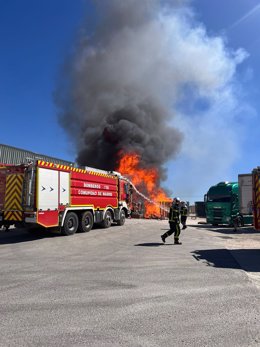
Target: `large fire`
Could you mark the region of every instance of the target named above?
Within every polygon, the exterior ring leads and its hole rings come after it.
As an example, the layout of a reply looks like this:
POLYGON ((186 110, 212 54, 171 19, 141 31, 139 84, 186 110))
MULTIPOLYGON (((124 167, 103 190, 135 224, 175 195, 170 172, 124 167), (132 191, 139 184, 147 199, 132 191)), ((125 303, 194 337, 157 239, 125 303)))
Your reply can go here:
POLYGON ((122 155, 119 164, 118 171, 123 175, 129 178, 140 192, 141 192, 150 199, 154 204, 144 199, 145 210, 144 215, 146 218, 157 217, 161 217, 163 213, 165 216, 165 209, 167 209, 166 205, 172 201, 167 195, 162 188, 158 187, 159 177, 158 170, 155 168, 147 168, 145 169, 140 167, 140 156, 136 154, 131 154, 127 153, 129 154, 122 155))

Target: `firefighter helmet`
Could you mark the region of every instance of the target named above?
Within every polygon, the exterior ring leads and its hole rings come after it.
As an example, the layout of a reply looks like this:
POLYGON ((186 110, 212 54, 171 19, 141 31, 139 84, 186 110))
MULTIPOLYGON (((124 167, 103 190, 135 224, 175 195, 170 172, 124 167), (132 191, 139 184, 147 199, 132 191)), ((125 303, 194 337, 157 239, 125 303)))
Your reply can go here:
POLYGON ((173 200, 173 204, 180 204, 180 199, 177 197, 176 196, 173 200))

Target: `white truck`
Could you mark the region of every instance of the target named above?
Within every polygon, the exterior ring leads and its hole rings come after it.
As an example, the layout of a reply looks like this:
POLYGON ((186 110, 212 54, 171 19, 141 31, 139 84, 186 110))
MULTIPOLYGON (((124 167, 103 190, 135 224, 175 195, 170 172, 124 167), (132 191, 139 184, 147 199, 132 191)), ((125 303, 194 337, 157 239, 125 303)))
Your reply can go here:
POLYGON ((250 173, 248 174, 240 174, 238 175, 239 197, 239 213, 241 217, 241 222, 242 225, 247 224, 252 224, 253 222, 253 206, 252 202, 253 198, 252 179, 252 174, 250 173))

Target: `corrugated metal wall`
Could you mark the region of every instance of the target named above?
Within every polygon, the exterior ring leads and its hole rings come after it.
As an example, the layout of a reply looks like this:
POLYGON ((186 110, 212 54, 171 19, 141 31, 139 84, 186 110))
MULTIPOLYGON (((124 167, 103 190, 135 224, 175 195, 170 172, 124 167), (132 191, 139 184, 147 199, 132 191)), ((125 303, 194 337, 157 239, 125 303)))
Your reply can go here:
POLYGON ((56 158, 40 154, 10 146, 6 145, 0 144, 0 163, 9 164, 15 164, 28 163, 28 161, 35 160, 42 160, 53 163, 66 165, 75 167, 75 163, 56 158))

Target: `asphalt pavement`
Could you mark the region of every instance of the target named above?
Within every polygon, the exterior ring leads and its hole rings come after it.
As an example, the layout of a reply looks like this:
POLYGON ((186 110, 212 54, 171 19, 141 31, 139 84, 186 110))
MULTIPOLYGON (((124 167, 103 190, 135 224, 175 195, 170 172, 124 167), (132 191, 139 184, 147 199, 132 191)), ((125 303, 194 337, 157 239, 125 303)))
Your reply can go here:
POLYGON ((1 326, 0 347, 35 346, 91 346, 95 347, 180 346, 260 346, 260 233, 256 233, 252 228, 242 228, 235 232, 230 228, 213 228, 196 219, 188 219, 188 228, 181 233, 182 245, 174 245, 172 236, 163 244, 159 236, 168 229, 168 222, 164 220, 147 220, 131 219, 123 227, 115 226, 108 229, 95 229, 85 234, 77 234, 67 237, 56 235, 29 234, 24 230, 14 229, 7 232, 0 231, 0 322, 1 326))

